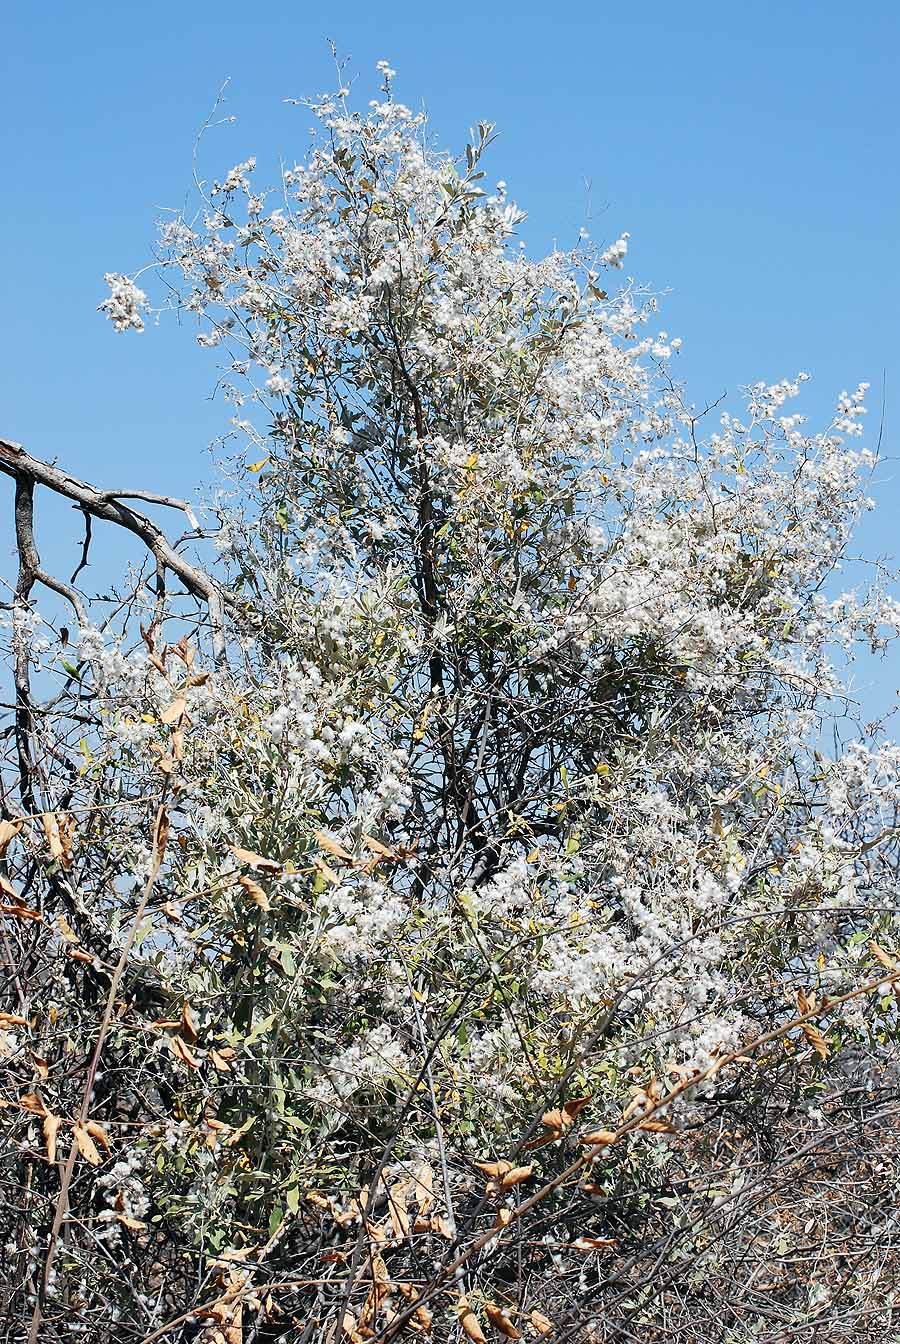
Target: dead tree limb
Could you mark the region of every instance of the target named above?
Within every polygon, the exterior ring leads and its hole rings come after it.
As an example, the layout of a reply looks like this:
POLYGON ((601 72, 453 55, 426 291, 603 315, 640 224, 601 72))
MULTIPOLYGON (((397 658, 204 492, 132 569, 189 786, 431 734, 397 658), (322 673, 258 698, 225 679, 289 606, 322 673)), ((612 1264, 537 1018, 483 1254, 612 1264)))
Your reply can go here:
MULTIPOLYGON (((165 534, 150 518, 121 502, 123 497, 143 499, 156 504, 182 510, 192 519, 190 507, 182 500, 141 491, 104 491, 51 464, 31 456, 20 444, 0 438, 0 471, 16 482, 16 518, 20 571, 16 602, 25 602, 35 582, 39 582, 65 597, 74 606, 80 622, 85 622, 84 609, 75 590, 42 570, 33 535, 33 497, 35 485, 40 485, 69 500, 89 519, 94 518, 117 525, 137 536, 153 556, 159 575, 169 571, 179 579, 189 593, 208 608, 215 658, 223 660, 225 652, 224 612, 228 595, 209 575, 186 560, 171 544, 165 534)), ((82 561, 83 566, 90 537, 88 525, 82 561)))

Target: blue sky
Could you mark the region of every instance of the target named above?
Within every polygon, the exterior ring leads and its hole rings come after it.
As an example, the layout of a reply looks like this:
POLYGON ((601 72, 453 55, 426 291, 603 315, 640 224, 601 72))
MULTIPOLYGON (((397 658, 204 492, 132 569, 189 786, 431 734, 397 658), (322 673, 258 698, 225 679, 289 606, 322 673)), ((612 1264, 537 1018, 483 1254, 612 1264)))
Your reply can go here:
MULTIPOLYGON (((866 550, 897 557, 900 291, 895 253, 900 232, 900 103, 895 61, 900 45, 900 6, 893 1, 764 3, 545 3, 367 4, 352 0, 326 15, 321 5, 196 0, 181 6, 50 2, 8 7, 4 17, 5 67, 0 93, 5 193, 0 229, 4 265, 0 285, 0 432, 100 483, 189 493, 212 472, 204 447, 224 425, 225 409, 210 400, 213 364, 174 324, 118 339, 95 311, 107 269, 131 271, 147 261, 156 218, 186 197, 194 139, 225 76, 231 76, 226 111, 239 121, 208 136, 201 165, 211 176, 253 152, 265 169, 302 155, 307 139, 306 113, 283 102, 335 86, 326 36, 348 57, 363 99, 375 92, 374 62, 385 57, 398 69, 397 97, 428 110, 439 141, 457 149, 476 119, 496 121, 501 134, 487 167, 530 214, 523 233, 533 250, 571 241, 584 224, 598 241, 631 232, 628 271, 666 294, 660 325, 685 340, 679 368, 696 402, 805 369, 814 376, 806 407, 825 416, 839 390, 867 379, 873 386, 871 421, 878 421, 882 381, 886 387, 884 457, 875 489, 880 513, 863 530, 866 550)), ((900 684, 900 659, 872 669, 867 701, 884 706, 900 684)), ((54 531, 46 547, 75 549, 54 531)))

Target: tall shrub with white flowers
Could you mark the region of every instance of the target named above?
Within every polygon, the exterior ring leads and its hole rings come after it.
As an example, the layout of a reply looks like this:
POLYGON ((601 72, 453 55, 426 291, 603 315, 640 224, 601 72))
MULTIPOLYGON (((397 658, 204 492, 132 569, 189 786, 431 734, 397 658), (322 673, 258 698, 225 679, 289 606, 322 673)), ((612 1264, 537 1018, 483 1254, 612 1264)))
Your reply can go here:
MULTIPOLYGON (((395 101, 387 65, 381 99, 357 112, 345 91, 310 104, 317 129, 310 152, 264 189, 253 160, 236 165, 161 230, 156 263, 161 292, 208 354, 233 410, 223 464, 230 486, 173 554, 137 527, 157 566, 105 604, 62 582, 55 599, 76 607, 71 632, 34 605, 35 566, 23 561, 8 628, 18 699, 7 740, 0 842, 8 1003, 1 1016, 8 1339, 283 1340, 772 1340, 890 1338, 897 1269, 897 903, 898 750, 875 725, 834 738, 858 651, 884 651, 900 612, 874 568, 865 589, 838 590, 875 459, 863 436, 865 387, 841 395, 831 424, 813 429, 800 411, 804 377, 750 387, 739 410, 699 413, 674 378, 677 342, 658 330, 655 299, 623 276, 629 235, 532 260, 517 236, 524 213, 486 174, 493 127, 480 123, 459 160, 434 149, 424 117, 395 101)), ((153 298, 113 273, 103 308, 117 330, 142 329, 153 298)), ((7 444, 18 500, 32 467, 7 444)))

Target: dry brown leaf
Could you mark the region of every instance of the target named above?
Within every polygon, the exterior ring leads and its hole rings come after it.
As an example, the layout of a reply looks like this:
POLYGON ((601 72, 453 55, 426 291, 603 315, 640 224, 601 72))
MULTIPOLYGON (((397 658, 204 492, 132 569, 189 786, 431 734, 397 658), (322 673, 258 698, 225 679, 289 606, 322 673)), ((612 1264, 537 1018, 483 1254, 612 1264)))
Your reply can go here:
POLYGON ((389 1215, 395 1238, 401 1241, 407 1238, 410 1228, 410 1221, 407 1206, 408 1198, 410 1191, 410 1183, 402 1180, 391 1187, 388 1193, 388 1205, 389 1215))
POLYGON ((456 1314, 463 1332, 476 1344, 487 1344, 487 1339, 483 1332, 479 1320, 471 1308, 466 1296, 461 1296, 458 1300, 456 1308, 456 1314))
POLYGON ((73 945, 78 945, 80 940, 63 915, 59 914, 56 921, 61 935, 66 942, 73 945))
POLYGON ((321 830, 315 830, 314 835, 316 840, 322 849, 345 862, 352 862, 352 855, 336 838, 321 830))
POLYGON ((341 885, 342 880, 338 874, 322 859, 318 856, 313 856, 311 861, 314 867, 325 877, 327 881, 333 885, 341 885))
POLYGON ((62 1123, 62 1118, 47 1111, 43 1120, 43 1131, 47 1152, 47 1160, 52 1166, 56 1161, 57 1135, 62 1123))
POLYGON ((227 1058, 219 1051, 212 1049, 210 1051, 210 1059, 216 1069, 221 1072, 227 1072, 231 1071, 231 1065, 227 1058))
POLYGON ((142 1221, 124 1213, 118 1213, 115 1218, 121 1225, 131 1230, 137 1231, 146 1229, 148 1225, 142 1221))
POLYGON ((73 1129, 74 1138, 79 1152, 90 1165, 99 1166, 102 1160, 98 1150, 85 1126, 76 1123, 73 1129))
POLYGON ((898 968, 897 963, 893 957, 889 954, 874 940, 870 940, 869 947, 872 953, 876 958, 889 972, 895 972, 898 968))
POLYGON ((817 1026, 811 1023, 804 1023, 801 1028, 805 1037, 812 1046, 816 1054, 824 1060, 829 1058, 830 1050, 828 1045, 823 1035, 817 1026))
POLYGON ((585 1252, 590 1252, 597 1251, 608 1248, 617 1244, 617 1238, 603 1238, 580 1236, 570 1243, 571 1248, 577 1250, 585 1252))
POLYGON ((29 1112, 43 1117, 49 1114, 46 1106, 39 1094, 35 1092, 29 1092, 21 1095, 18 1099, 18 1103, 21 1108, 29 1112))
POLYGON ((171 725, 181 721, 186 712, 187 704, 185 697, 181 696, 177 696, 165 709, 160 716, 160 723, 167 725, 171 725))
POLYGON ((434 1204, 433 1184, 434 1178, 433 1169, 429 1163, 423 1162, 418 1169, 415 1175, 415 1195, 418 1212, 421 1217, 427 1214, 434 1204))
POLYGON ((164 854, 167 844, 170 826, 170 820, 166 808, 159 808, 154 824, 153 843, 154 854, 161 860, 164 854))
POLYGON ((509 1318, 505 1311, 497 1305, 489 1302, 484 1305, 485 1314, 492 1325, 505 1337, 514 1340, 522 1339, 522 1334, 509 1318))
POLYGON ((190 1044, 196 1042, 198 1038, 198 1032, 191 1008, 188 1002, 184 1000, 179 1027, 190 1044))
POLYGON ((239 862, 261 873, 274 876, 282 872, 283 866, 280 862, 267 858, 255 852, 231 845, 230 849, 239 862))
POLYGON ((88 1134, 99 1142, 107 1153, 111 1150, 111 1142, 107 1133, 103 1127, 97 1122, 92 1120, 85 1121, 84 1127, 88 1134))
POLYGON ((190 1050, 188 1045, 178 1034, 169 1038, 169 1042, 172 1052, 178 1060, 193 1070, 198 1070, 200 1066, 190 1050))
POLYGON ((0 858, 2 858, 11 842, 21 830, 24 824, 21 819, 6 819, 0 820, 0 858))
POLYGON ((4 904, 0 906, 0 914, 6 915, 26 921, 43 922, 43 917, 41 913, 22 904, 18 903, 13 905, 4 904))
POLYGON ((28 1021, 25 1017, 18 1015, 0 1012, 0 1027, 17 1026, 21 1026, 28 1025, 28 1021))
POLYGON ((49 1066, 46 1060, 33 1052, 30 1052, 33 1062, 35 1071, 37 1072, 41 1080, 47 1080, 49 1076, 49 1066))
POLYGON ((554 1329, 553 1324, 544 1314, 534 1309, 530 1314, 529 1318, 533 1326, 538 1333, 542 1335, 548 1334, 554 1329))
POLYGON ((503 1190, 509 1189, 527 1181, 532 1177, 534 1170, 532 1165, 526 1166, 514 1167, 501 1177, 500 1185, 503 1190))
POLYGON ((478 1161, 474 1162, 475 1167, 484 1172, 484 1174, 493 1179, 500 1179, 513 1169, 513 1164, 506 1160, 500 1160, 498 1161, 478 1161))
POLYGON ((673 1133, 677 1132, 675 1126, 669 1122, 649 1119, 639 1122, 637 1127, 639 1130, 657 1133, 673 1133))
POLYGON ((395 859, 399 858, 398 852, 386 846, 370 835, 363 833, 362 838, 363 842, 372 853, 378 857, 389 859, 395 859))
POLYGON ((588 1132, 580 1137, 578 1141, 581 1144, 587 1146, 609 1146, 615 1143, 619 1137, 616 1132, 606 1129, 596 1129, 588 1132))
POLYGON ((241 875, 238 880, 239 885, 255 905, 264 912, 268 912, 272 908, 263 888, 255 881, 246 875, 241 875))
POLYGON ((41 820, 52 858, 64 865, 65 859, 65 853, 60 831, 59 822, 55 813, 49 812, 42 814, 41 820))

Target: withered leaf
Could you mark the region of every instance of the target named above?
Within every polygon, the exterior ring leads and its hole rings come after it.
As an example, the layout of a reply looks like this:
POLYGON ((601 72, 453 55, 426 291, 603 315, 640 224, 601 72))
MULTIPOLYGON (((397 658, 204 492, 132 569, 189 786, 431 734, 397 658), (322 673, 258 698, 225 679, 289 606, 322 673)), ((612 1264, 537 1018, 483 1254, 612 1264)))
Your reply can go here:
POLYGON ((616 1132, 606 1129, 596 1129, 588 1132, 581 1136, 578 1141, 581 1144, 587 1146, 609 1146, 615 1143, 619 1137, 616 1132))
POLYGON ((3 857, 10 843, 21 830, 24 823, 22 819, 16 818, 11 820, 7 819, 0 820, 0 857, 3 857))
POLYGON ((163 711, 160 716, 160 723, 167 725, 171 725, 181 720, 186 712, 187 706, 186 699, 182 696, 177 696, 163 711))
POLYGON ((514 1167, 501 1177, 500 1182, 501 1188, 505 1190, 526 1182, 532 1177, 534 1169, 532 1165, 524 1166, 514 1167))
POLYGON ((467 1297, 462 1296, 457 1300, 456 1313, 461 1327, 465 1334, 476 1344, 487 1344, 486 1338, 477 1317, 470 1307, 467 1297))
POLYGON ((43 1120, 43 1131, 47 1153, 47 1160, 52 1166, 56 1161, 57 1135, 62 1122, 62 1118, 47 1111, 43 1120))
POLYGON ((264 912, 268 912, 271 908, 269 900, 263 888, 254 880, 246 875, 241 875, 238 880, 239 885, 256 906, 264 912))
POLYGON ((320 846, 335 857, 347 862, 352 862, 352 856, 348 850, 335 838, 325 832, 317 829, 314 834, 316 840, 320 846))
POLYGON ((198 1038, 198 1032, 190 1005, 186 1000, 183 1004, 180 1022, 180 1028, 187 1040, 192 1043, 196 1042, 198 1038))
POLYGON ((107 1133, 103 1127, 97 1121, 91 1120, 86 1120, 84 1127, 89 1135, 100 1143, 106 1152, 111 1151, 111 1142, 107 1133))
POLYGON ((617 1244, 617 1238, 604 1238, 580 1236, 569 1244, 573 1249, 585 1252, 593 1252, 608 1248, 617 1244))
POLYGON ((824 1060, 829 1058, 830 1053, 830 1049, 824 1037, 818 1027, 811 1023, 804 1023, 801 1028, 807 1040, 809 1041, 817 1055, 824 1060))
POLYGON ((282 872, 283 866, 280 862, 267 858, 257 853, 232 845, 230 849, 239 862, 261 873, 272 875, 277 875, 282 872))
POLYGON ((188 1067, 194 1070, 198 1070, 200 1066, 190 1050, 188 1045, 181 1036, 177 1034, 169 1038, 170 1049, 177 1059, 188 1067))
POLYGON ((522 1338, 522 1334, 509 1318, 502 1308, 491 1302, 484 1304, 485 1314, 490 1322, 505 1338, 517 1340, 522 1338))
POLYGON ((513 1164, 506 1160, 501 1160, 497 1161, 478 1161, 474 1162, 475 1167, 484 1172, 484 1174, 493 1179, 499 1179, 505 1175, 513 1169, 513 1164))
POLYGON ((37 1092, 29 1092, 21 1095, 18 1099, 18 1103, 21 1108, 31 1113, 44 1117, 49 1113, 47 1107, 37 1092))
POLYGON ((95 1166, 100 1165, 102 1160, 95 1144, 86 1127, 76 1123, 73 1129, 74 1138, 79 1152, 90 1165, 95 1166))

